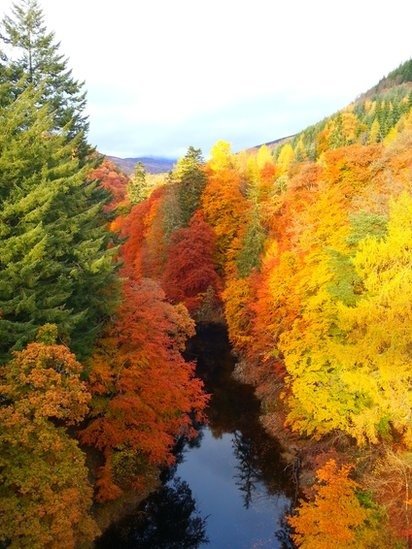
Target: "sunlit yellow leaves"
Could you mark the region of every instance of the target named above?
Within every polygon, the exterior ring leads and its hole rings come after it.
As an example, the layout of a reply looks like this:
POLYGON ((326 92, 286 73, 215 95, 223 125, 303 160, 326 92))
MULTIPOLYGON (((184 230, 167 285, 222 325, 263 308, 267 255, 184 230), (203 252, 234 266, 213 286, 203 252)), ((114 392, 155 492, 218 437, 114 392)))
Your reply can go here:
POLYGON ((233 167, 234 159, 233 154, 231 150, 230 144, 226 141, 220 140, 212 147, 211 152, 211 158, 208 164, 213 171, 218 171, 222 169, 227 169, 233 167))
POLYGON ((340 327, 346 332, 346 342, 333 350, 341 357, 342 379, 351 387, 360 389, 363 380, 363 392, 367 401, 359 417, 353 419, 355 436, 361 441, 366 438, 376 443, 382 419, 390 422, 401 433, 407 429, 411 421, 412 391, 410 328, 412 323, 412 197, 403 193, 391 206, 387 237, 382 239, 368 238, 360 242, 358 251, 353 261, 366 291, 354 307, 339 306, 340 327))
POLYGON ((295 155, 294 151, 290 143, 287 143, 281 148, 279 156, 277 160, 277 168, 279 176, 284 175, 288 170, 293 161, 294 161, 295 155))

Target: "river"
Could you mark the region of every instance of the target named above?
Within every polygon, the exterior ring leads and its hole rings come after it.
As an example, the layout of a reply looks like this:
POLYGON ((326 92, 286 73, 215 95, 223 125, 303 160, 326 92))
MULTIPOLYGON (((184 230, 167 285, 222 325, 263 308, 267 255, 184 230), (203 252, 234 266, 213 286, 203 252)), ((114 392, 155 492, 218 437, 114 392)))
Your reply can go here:
POLYGON ((198 361, 197 373, 204 381, 206 389, 212 396, 208 410, 208 423, 199 427, 199 436, 193 441, 181 441, 176 450, 177 461, 174 467, 164 472, 162 487, 141 504, 135 512, 109 528, 96 543, 96 548, 177 549, 191 549, 206 547, 217 549, 283 548, 290 547, 282 521, 291 504, 294 488, 288 469, 282 461, 278 444, 265 433, 258 421, 259 405, 252 388, 235 381, 231 375, 235 363, 224 328, 217 325, 199 325, 196 337, 189 342, 187 357, 198 361))

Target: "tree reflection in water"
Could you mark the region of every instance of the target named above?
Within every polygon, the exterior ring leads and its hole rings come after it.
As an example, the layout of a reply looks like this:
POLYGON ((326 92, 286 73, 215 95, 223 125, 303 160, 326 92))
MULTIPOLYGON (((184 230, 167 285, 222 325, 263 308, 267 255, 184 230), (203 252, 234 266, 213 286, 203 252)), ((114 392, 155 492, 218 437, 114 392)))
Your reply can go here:
POLYGON ((197 373, 204 380, 206 391, 212 395, 207 412, 208 426, 198 425, 198 437, 189 441, 184 438, 178 440, 174 450, 176 463, 162 472, 161 479, 164 487, 147 499, 134 516, 128 517, 107 531, 96 546, 100 548, 173 549, 194 549, 210 542, 211 547, 236 549, 254 547, 291 549, 287 530, 282 518, 293 499, 294 487, 290 473, 282 459, 280 444, 266 433, 259 421, 260 404, 254 393, 253 387, 241 384, 232 377, 234 361, 224 327, 200 325, 198 329, 198 336, 190 341, 186 355, 188 360, 197 360, 197 373), (209 514, 207 524, 204 516, 209 514), (193 494, 198 500, 197 506, 193 494))
POLYGON ((148 498, 140 508, 135 517, 130 517, 110 528, 96 547, 103 548, 121 547, 125 549, 196 549, 201 544, 208 543, 206 532, 206 518, 202 518, 197 511, 196 504, 188 484, 177 477, 172 483, 163 487, 148 498))
POLYGON ((252 441, 246 437, 239 431, 235 431, 233 435, 233 442, 234 454, 238 462, 236 466, 236 475, 235 473, 236 484, 242 493, 245 508, 248 509, 252 502, 252 498, 257 482, 262 481, 262 474, 256 462, 256 457, 254 453, 254 449, 252 445, 252 441))

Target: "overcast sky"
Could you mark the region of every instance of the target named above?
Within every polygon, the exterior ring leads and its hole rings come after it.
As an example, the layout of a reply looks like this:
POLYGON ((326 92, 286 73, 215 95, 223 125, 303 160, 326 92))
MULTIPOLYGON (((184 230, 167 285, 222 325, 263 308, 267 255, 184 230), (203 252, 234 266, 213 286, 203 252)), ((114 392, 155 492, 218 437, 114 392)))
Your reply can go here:
MULTIPOLYGON (((161 155, 172 157, 182 155, 190 144, 201 148, 206 156, 215 140, 226 139, 237 150, 292 134, 344 106, 394 68, 412 56, 411 24, 412 4, 409 0, 346 0, 342 2, 322 0, 38 0, 45 13, 48 29, 54 31, 76 77, 86 81, 90 122, 90 142, 103 153, 121 156, 161 155)), ((0 0, 0 16, 10 12, 11 0, 0 0)))

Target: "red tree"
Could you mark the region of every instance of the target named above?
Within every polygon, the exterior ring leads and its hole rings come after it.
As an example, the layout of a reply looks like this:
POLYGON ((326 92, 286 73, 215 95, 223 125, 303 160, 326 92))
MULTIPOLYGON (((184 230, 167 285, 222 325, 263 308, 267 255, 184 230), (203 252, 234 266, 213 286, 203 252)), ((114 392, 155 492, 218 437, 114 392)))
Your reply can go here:
POLYGON ((215 244, 215 236, 209 225, 205 222, 201 213, 197 212, 192 218, 188 227, 179 230, 174 233, 169 249, 162 284, 168 298, 173 303, 183 302, 190 312, 195 312, 201 303, 206 292, 211 286, 217 295, 221 287, 221 282, 216 272, 213 259, 215 244))
POLYGON ((90 389, 94 397, 92 403, 92 414, 94 418, 81 434, 81 440, 102 450, 106 459, 105 466, 101 469, 98 483, 100 500, 113 499, 119 495, 121 489, 113 483, 121 476, 129 484, 140 487, 150 466, 173 462, 171 450, 176 436, 181 434, 192 435, 192 413, 200 420, 208 398, 202 393, 202 382, 194 377, 194 364, 185 362, 181 354, 188 336, 194 333, 194 325, 184 307, 171 305, 165 301, 164 293, 154 281, 144 279, 139 282, 126 282, 124 289, 123 302, 118 312, 117 320, 111 326, 97 348, 93 357, 90 378, 90 389), (119 469, 124 468, 127 460, 128 473, 120 475, 119 469))

